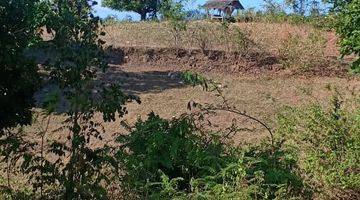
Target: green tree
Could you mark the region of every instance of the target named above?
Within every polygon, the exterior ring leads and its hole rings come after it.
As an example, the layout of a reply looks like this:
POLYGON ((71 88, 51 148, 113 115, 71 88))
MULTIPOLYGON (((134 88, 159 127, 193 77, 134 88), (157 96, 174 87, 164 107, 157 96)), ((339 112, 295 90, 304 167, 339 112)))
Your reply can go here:
POLYGON ((93 0, 63 0, 41 1, 36 5, 33 0, 21 0, 17 1, 1 1, 0 7, 1 21, 0 31, 1 41, 1 99, 1 128, 5 128, 29 123, 31 118, 30 109, 33 105, 32 97, 39 79, 36 65, 27 60, 24 54, 24 49, 28 47, 32 41, 37 41, 34 33, 40 27, 46 27, 47 31, 54 35, 53 40, 38 46, 43 51, 49 51, 53 54, 43 63, 46 77, 43 81, 44 84, 51 83, 59 88, 48 93, 45 101, 48 125, 60 99, 66 100, 67 106, 63 110, 65 119, 60 127, 51 134, 61 134, 64 140, 50 140, 45 142, 48 126, 40 130, 38 134, 29 136, 11 131, 2 132, 0 139, 1 157, 6 163, 8 169, 15 168, 24 172, 33 186, 34 192, 40 191, 40 199, 46 198, 45 188, 60 189, 53 194, 62 199, 106 199, 107 192, 103 184, 111 180, 106 172, 117 167, 116 163, 110 154, 110 148, 106 146, 96 148, 90 147, 90 141, 101 140, 104 132, 101 122, 114 121, 117 116, 122 116, 127 113, 124 104, 131 98, 122 92, 117 84, 107 84, 96 78, 98 74, 105 71, 108 67, 102 45, 106 42, 99 39, 99 35, 105 35, 101 30, 100 19, 92 14, 92 7, 97 2, 93 0), (101 113, 104 120, 94 120, 95 113, 101 113), (41 142, 33 142, 37 135, 41 136, 41 142))
POLYGON ((183 4, 183 1, 167 0, 163 0, 163 1, 160 8, 160 12, 163 18, 167 20, 173 20, 180 21, 185 19, 186 14, 184 10, 183 4))
POLYGON ((308 1, 309 0, 286 0, 285 3, 287 5, 291 7, 296 14, 304 15, 305 14, 308 1))
MULTIPOLYGON (((58 86, 61 95, 51 95, 58 96, 63 95, 68 103, 68 107, 64 109, 66 120, 56 133, 63 134, 66 129, 68 133, 67 140, 63 141, 55 140, 49 141, 48 150, 56 160, 49 160, 43 155, 28 155, 23 166, 26 172, 33 175, 34 179, 31 180, 35 189, 40 188, 41 192, 44 185, 53 186, 54 184, 60 186, 64 199, 105 199, 107 194, 101 183, 109 181, 109 177, 104 173, 109 169, 113 169, 117 166, 109 154, 110 149, 105 146, 97 148, 90 148, 89 142, 95 140, 102 140, 103 129, 100 121, 94 121, 94 113, 102 113, 104 121, 114 121, 117 114, 121 116, 127 113, 123 105, 130 98, 123 94, 118 86, 113 84, 104 84, 96 78, 100 71, 105 71, 108 67, 105 57, 104 50, 102 46, 105 42, 99 39, 99 35, 105 35, 101 30, 100 19, 92 14, 92 7, 97 2, 93 0, 53 0, 51 4, 52 10, 47 15, 46 27, 55 36, 49 47, 54 53, 48 62, 47 69, 52 83, 58 86)), ((47 103, 57 104, 56 98, 47 103)), ((49 113, 55 110, 51 109, 49 113)))
POLYGON ((3 166, 6 166, 7 185, 11 190, 10 177, 10 173, 13 168, 11 163, 15 164, 18 159, 15 155, 20 155, 29 149, 22 145, 22 133, 21 128, 17 129, 15 127, 26 125, 32 123, 32 109, 34 105, 34 94, 37 90, 40 83, 40 77, 37 66, 33 60, 26 53, 30 46, 34 45, 39 40, 37 28, 43 22, 39 15, 44 7, 42 2, 35 0, 19 0, 15 1, 0 1, 0 94, 0 158, 3 166))
POLYGON ((37 5, 38 2, 33 0, 19 0, 15 1, 1 1, 0 4, 0 86, 0 131, 6 128, 15 127, 13 126, 29 124, 31 120, 31 109, 34 103, 33 95, 39 83, 39 76, 35 63, 28 59, 25 55, 24 51, 36 38, 35 30, 36 32, 35 20, 37 5))
POLYGON ((141 20, 146 20, 147 14, 151 14, 154 18, 155 17, 159 9, 160 5, 160 1, 158 0, 102 0, 102 5, 116 10, 123 11, 132 11, 137 13, 141 15, 141 20))
MULTIPOLYGON (((353 54, 360 56, 360 0, 354 0, 350 3, 346 4, 342 6, 338 18, 338 22, 336 28, 338 33, 340 37, 341 53, 343 56, 353 54)), ((357 73, 360 73, 360 57, 352 64, 352 70, 357 73)))
POLYGON ((293 9, 294 13, 301 15, 306 15, 307 13, 313 16, 315 16, 320 15, 321 7, 321 3, 331 3, 329 2, 333 0, 285 0, 285 4, 293 9))
POLYGON ((280 3, 277 2, 273 0, 264 0, 264 4, 263 6, 265 13, 272 14, 284 13, 284 11, 280 3))
POLYGON ((324 4, 325 3, 331 4, 331 11, 336 12, 340 11, 342 7, 351 2, 353 0, 323 0, 324 4))

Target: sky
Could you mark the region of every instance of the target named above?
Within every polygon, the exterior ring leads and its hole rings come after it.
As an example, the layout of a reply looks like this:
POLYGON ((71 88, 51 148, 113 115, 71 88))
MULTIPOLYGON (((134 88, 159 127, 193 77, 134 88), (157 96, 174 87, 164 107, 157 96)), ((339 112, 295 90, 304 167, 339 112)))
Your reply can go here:
MULTIPOLYGON (((101 0, 96 0, 98 1, 98 5, 94 7, 95 10, 95 14, 101 17, 102 18, 104 18, 108 16, 115 16, 119 19, 124 19, 130 16, 133 20, 139 20, 140 18, 141 17, 137 14, 132 12, 118 12, 111 9, 107 8, 101 6, 101 0)), ((263 4, 263 0, 240 0, 240 1, 245 8, 246 9, 250 8, 261 9, 263 4)), ((203 5, 204 4, 206 0, 190 0, 186 7, 188 9, 194 9, 198 8, 199 5, 203 5)))

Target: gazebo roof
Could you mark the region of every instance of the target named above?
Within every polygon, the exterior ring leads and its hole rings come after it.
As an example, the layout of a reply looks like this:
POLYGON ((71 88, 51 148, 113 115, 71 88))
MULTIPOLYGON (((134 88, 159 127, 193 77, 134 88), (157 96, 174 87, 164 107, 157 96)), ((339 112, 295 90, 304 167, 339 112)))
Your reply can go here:
POLYGON ((234 7, 236 9, 244 9, 244 8, 240 2, 241 1, 235 0, 209 0, 202 6, 206 9, 223 9, 230 6, 234 7))

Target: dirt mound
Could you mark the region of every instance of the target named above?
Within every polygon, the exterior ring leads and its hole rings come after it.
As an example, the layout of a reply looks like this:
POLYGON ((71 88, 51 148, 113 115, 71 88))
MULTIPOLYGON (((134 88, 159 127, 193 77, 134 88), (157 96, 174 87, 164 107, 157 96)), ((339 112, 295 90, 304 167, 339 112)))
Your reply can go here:
POLYGON ((231 52, 216 50, 207 50, 203 51, 199 49, 191 49, 187 50, 183 49, 167 48, 128 47, 122 47, 124 48, 110 49, 108 51, 110 64, 119 65, 125 64, 135 66, 143 66, 145 65, 150 67, 163 67, 172 68, 177 70, 182 69, 193 69, 199 71, 207 71, 227 73, 260 73, 266 71, 278 71, 281 66, 277 58, 273 56, 259 53, 247 53, 231 52))
POLYGON ((217 50, 207 50, 203 51, 199 49, 183 49, 156 47, 122 47, 118 48, 108 48, 109 63, 113 65, 144 66, 151 68, 157 68, 159 67, 176 70, 194 70, 202 72, 209 72, 229 74, 285 74, 311 76, 340 76, 342 77, 347 75, 347 67, 345 64, 341 65, 336 64, 332 65, 316 67, 308 71, 286 70, 282 69, 282 66, 278 57, 267 53, 257 52, 245 52, 247 53, 217 50))

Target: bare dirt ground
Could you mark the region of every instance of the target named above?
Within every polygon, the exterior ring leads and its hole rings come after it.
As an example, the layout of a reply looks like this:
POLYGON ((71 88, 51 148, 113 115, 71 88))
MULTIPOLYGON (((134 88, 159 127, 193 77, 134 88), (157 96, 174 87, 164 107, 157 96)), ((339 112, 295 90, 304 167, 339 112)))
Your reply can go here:
MULTIPOLYGON (((293 76, 268 74, 254 75, 233 75, 228 73, 212 72, 205 72, 206 76, 215 80, 225 86, 224 90, 224 94, 231 104, 271 125, 274 129, 276 126, 276 114, 286 106, 301 106, 312 103, 319 102, 326 106, 329 102, 331 97, 337 89, 344 98, 348 98, 354 93, 359 93, 360 89, 360 84, 359 79, 346 77, 293 76)), ((192 87, 184 85, 180 80, 172 75, 178 73, 177 69, 164 67, 150 66, 145 67, 129 65, 112 65, 110 72, 104 76, 112 81, 119 80, 124 82, 124 88, 127 92, 139 95, 142 101, 140 105, 133 103, 128 105, 129 114, 124 118, 131 123, 135 121, 138 117, 145 117, 149 112, 153 111, 162 117, 169 118, 179 115, 187 111, 187 103, 191 100, 202 103, 214 103, 219 102, 219 99, 205 91, 200 87, 192 87)), ((260 127, 247 121, 243 125, 249 128, 254 127, 258 130, 253 132, 248 132, 238 135, 237 140, 248 141, 253 141, 262 138, 267 133, 260 127)), ((114 123, 107 126, 112 132, 119 129, 118 123, 114 123)), ((228 121, 232 117, 224 115, 219 118, 219 123, 228 121)))

